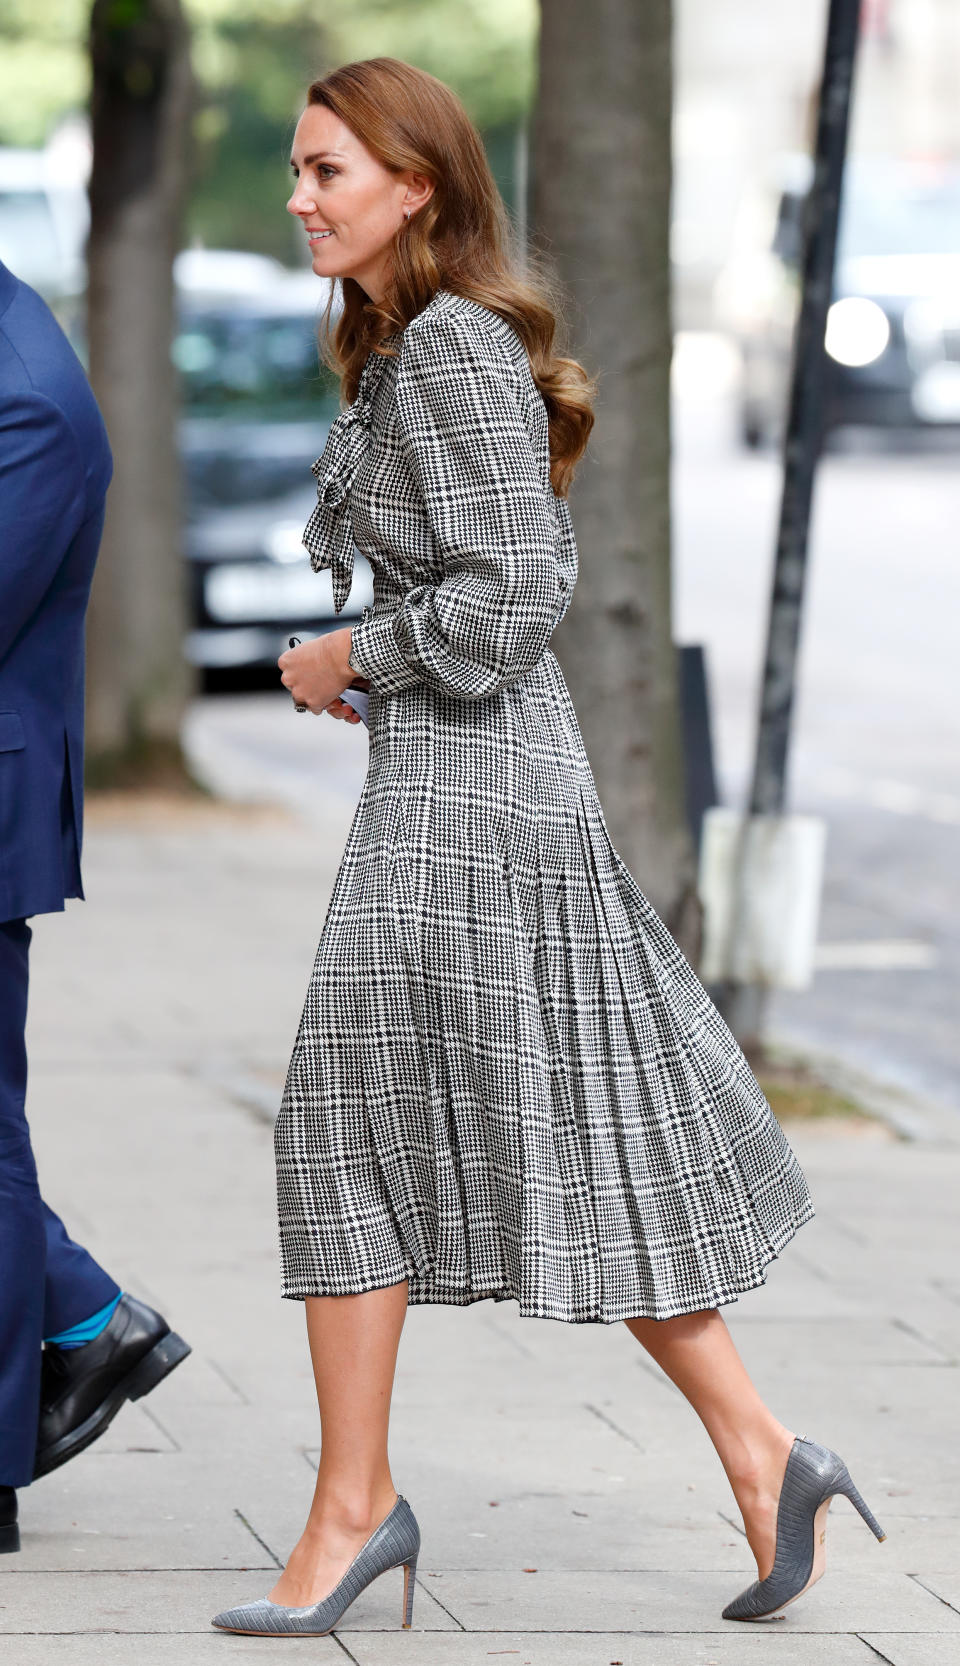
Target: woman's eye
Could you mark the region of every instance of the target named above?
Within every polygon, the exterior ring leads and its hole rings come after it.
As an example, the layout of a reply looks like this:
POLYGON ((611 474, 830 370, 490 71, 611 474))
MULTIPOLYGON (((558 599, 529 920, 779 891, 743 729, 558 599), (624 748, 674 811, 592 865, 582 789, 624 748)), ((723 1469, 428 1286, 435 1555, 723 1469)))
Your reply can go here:
POLYGON ((318 164, 315 171, 320 175, 330 175, 334 174, 336 170, 329 165, 323 164, 318 164))

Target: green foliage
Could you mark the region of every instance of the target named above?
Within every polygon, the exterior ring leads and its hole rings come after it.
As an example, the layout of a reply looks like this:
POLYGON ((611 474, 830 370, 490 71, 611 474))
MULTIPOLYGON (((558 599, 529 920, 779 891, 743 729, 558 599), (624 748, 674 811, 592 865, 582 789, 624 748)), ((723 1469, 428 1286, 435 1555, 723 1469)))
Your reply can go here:
POLYGON ((317 57, 321 39, 311 17, 275 14, 267 20, 241 5, 209 31, 198 31, 195 59, 205 70, 196 125, 196 172, 188 216, 187 237, 211 247, 235 246, 272 254, 288 262, 301 253, 285 204, 289 191, 289 151, 302 89, 304 60, 317 57))
POLYGON ((473 120, 483 129, 517 122, 526 113, 533 95, 537 0, 353 0, 331 11, 325 24, 331 52, 322 70, 352 59, 386 55, 404 58, 449 83, 462 98, 473 120))
POLYGON ((31 147, 43 144, 52 126, 66 113, 84 108, 89 92, 89 68, 86 56, 86 40, 89 10, 85 0, 0 0, 0 144, 31 147))
MULTIPOLYGON (((241 246, 292 258, 296 245, 285 213, 289 144, 308 82, 343 61, 387 54, 405 58, 451 84, 481 129, 499 129, 497 171, 505 185, 508 132, 527 113, 533 88, 537 0, 344 0, 340 6, 322 8, 305 0, 184 0, 193 33, 193 60, 198 82, 195 173, 187 235, 210 246, 241 246)), ((0 0, 0 145, 41 145, 58 119, 85 106, 89 88, 87 49, 89 0, 0 0)))

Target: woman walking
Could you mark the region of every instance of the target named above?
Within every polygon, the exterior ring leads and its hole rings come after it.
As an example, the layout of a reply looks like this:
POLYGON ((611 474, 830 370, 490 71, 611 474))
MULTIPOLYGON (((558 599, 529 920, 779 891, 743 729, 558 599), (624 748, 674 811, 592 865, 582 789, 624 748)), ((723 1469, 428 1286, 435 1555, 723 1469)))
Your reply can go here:
POLYGON ((312 86, 294 138, 292 212, 304 226, 317 275, 341 280, 343 305, 333 340, 349 405, 334 425, 317 465, 318 503, 304 536, 316 568, 330 567, 338 612, 349 594, 354 541, 374 567, 374 601, 359 624, 294 648, 279 661, 296 708, 357 720, 341 695, 357 677, 369 688, 369 769, 327 912, 276 1129, 283 1295, 304 1301, 323 1432, 317 1488, 305 1531, 270 1596, 216 1616, 217 1627, 255 1634, 327 1633, 370 1580, 389 1568, 404 1568, 403 1624, 409 1624, 420 1531, 388 1467, 388 1417, 398 1345, 407 1305, 514 1299, 525 1316, 626 1325, 688 1399, 720 1455, 757 1561, 758 1580, 723 1611, 736 1620, 774 1613, 820 1576, 829 1497, 844 1491, 882 1538, 838 1455, 783 1426, 752 1387, 718 1308, 764 1282, 766 1267, 814 1212, 802 1172, 736 1041, 610 841, 572 705, 549 639, 571 600, 578 564, 566 493, 592 426, 591 388, 580 365, 554 352, 555 309, 544 288, 511 260, 506 217, 476 132, 448 87, 409 65, 387 58, 346 65, 312 86))

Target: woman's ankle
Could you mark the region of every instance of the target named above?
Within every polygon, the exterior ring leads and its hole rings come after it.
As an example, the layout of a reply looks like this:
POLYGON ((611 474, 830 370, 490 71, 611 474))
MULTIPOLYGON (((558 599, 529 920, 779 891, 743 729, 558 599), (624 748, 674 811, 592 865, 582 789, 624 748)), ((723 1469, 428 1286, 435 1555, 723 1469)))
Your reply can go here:
POLYGON ((319 1488, 314 1499, 307 1525, 308 1533, 322 1533, 334 1529, 345 1534, 367 1536, 376 1529, 395 1505, 398 1495, 392 1481, 388 1479, 371 1487, 362 1489, 333 1487, 319 1488))
POLYGON ((735 1489, 746 1491, 767 1491, 773 1479, 780 1480, 794 1439, 792 1432, 779 1423, 769 1428, 745 1435, 739 1434, 725 1443, 721 1456, 728 1478, 735 1489))

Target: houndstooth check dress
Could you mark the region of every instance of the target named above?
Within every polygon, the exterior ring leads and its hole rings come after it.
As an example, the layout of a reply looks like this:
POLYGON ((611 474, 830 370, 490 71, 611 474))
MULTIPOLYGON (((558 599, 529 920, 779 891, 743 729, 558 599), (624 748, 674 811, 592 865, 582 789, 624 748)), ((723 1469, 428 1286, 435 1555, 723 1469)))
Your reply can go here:
POLYGON ((370 354, 355 403, 337 419, 317 465, 318 503, 304 538, 316 568, 331 566, 338 611, 349 591, 354 542, 374 568, 374 603, 353 631, 351 665, 370 680, 369 768, 327 911, 275 1131, 284 1296, 359 1293, 408 1279, 411 1303, 516 1299, 523 1315, 605 1323, 636 1315, 664 1318, 724 1304, 765 1281, 765 1268, 814 1212, 802 1171, 735 1040, 670 934, 611 844, 569 694, 548 640, 571 600, 578 560, 567 504, 551 490, 546 413, 518 336, 489 309, 442 290, 391 344, 397 356, 370 354))

